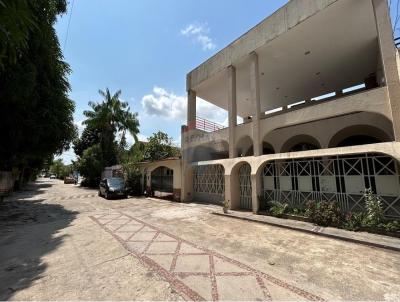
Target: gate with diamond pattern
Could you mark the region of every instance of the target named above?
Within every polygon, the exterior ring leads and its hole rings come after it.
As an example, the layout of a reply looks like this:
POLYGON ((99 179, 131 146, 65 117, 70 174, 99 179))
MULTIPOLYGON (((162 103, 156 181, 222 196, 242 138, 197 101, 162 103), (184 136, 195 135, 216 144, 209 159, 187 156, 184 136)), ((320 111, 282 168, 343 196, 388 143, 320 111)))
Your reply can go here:
POLYGON ((193 173, 193 185, 194 199, 197 201, 209 202, 213 203, 222 204, 224 200, 225 193, 225 189, 224 168, 222 165, 206 165, 202 166, 195 166, 193 173))
POLYGON ((252 196, 251 175, 251 169, 250 164, 246 163, 239 167, 239 189, 240 193, 239 204, 241 209, 251 210, 252 208, 252 196))

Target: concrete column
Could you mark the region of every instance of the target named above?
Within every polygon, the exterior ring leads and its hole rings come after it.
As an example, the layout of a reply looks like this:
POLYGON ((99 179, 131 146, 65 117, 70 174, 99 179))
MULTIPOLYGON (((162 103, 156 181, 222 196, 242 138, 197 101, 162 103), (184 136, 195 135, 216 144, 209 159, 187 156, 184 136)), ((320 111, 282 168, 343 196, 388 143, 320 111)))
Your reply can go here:
POLYGON ((398 56, 397 50, 394 44, 393 37, 392 27, 389 15, 389 12, 386 0, 372 0, 378 36, 378 40, 383 68, 383 73, 387 87, 392 111, 392 117, 395 140, 400 142, 400 85, 397 56, 398 56))
POLYGON ((229 209, 234 209, 232 202, 233 195, 231 189, 231 180, 230 175, 224 175, 224 181, 225 191, 224 193, 225 197, 225 201, 229 203, 229 209))
POLYGON ((226 174, 225 177, 225 200, 229 202, 230 204, 230 209, 238 209, 240 206, 240 198, 239 179, 237 171, 238 170, 232 170, 230 175, 226 174))
POLYGON ((182 150, 181 169, 181 201, 191 201, 193 197, 193 170, 190 165, 192 155, 191 149, 187 140, 190 133, 186 131, 185 126, 182 126, 181 133, 181 146, 182 150))
POLYGON ((257 176, 256 174, 252 174, 251 176, 252 194, 252 212, 256 214, 257 213, 258 213, 260 205, 259 204, 258 195, 259 197, 262 193, 262 190, 261 177, 257 176))
POLYGON ((250 55, 250 100, 253 108, 252 131, 252 135, 254 152, 254 156, 262 155, 262 140, 260 137, 260 119, 261 113, 260 115, 261 110, 260 99, 260 86, 258 56, 256 52, 252 52, 250 55))
POLYGON ((188 96, 187 115, 187 125, 189 129, 190 130, 195 128, 196 126, 196 92, 193 90, 189 89, 188 92, 188 96))
POLYGON ((228 102, 229 124, 229 158, 233 158, 237 157, 237 154, 235 146, 235 133, 237 122, 237 111, 236 88, 236 68, 232 65, 228 67, 228 81, 227 85, 228 89, 228 102))

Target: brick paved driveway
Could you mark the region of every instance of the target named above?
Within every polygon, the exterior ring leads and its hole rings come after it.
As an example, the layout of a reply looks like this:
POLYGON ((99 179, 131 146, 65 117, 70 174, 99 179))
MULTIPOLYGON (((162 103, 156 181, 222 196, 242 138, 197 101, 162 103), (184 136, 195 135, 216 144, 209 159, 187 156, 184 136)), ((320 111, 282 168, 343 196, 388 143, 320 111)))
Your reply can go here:
POLYGON ((95 191, 46 180, 37 183, 28 191, 15 195, 18 201, 6 203, 11 219, 4 218, 0 208, 0 300, 250 300, 400 300, 400 253, 377 249, 258 224, 211 215, 210 211, 220 209, 213 205, 181 204, 149 199, 135 198, 108 201, 97 196, 95 191))
POLYGON ((225 300, 286 300, 290 299, 301 300, 323 300, 322 298, 290 285, 285 282, 231 258, 197 245, 160 229, 141 220, 119 212, 110 212, 103 214, 96 214, 90 217, 119 241, 127 250, 131 252, 147 266, 171 283, 179 293, 189 300, 198 301, 206 300, 210 301, 225 300))

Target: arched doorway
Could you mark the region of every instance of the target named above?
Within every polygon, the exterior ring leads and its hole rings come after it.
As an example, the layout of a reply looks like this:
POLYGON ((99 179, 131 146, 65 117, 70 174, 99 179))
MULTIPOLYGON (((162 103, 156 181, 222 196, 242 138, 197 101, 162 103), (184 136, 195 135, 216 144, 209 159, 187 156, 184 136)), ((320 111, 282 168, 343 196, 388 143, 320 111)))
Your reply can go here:
POLYGON ((169 193, 173 193, 173 170, 163 166, 157 168, 151 172, 151 188, 153 192, 158 191, 158 192, 169 193))
POLYGON ((252 208, 252 196, 251 175, 251 166, 247 163, 245 163, 240 166, 238 171, 239 181, 239 205, 241 209, 251 210, 252 208))

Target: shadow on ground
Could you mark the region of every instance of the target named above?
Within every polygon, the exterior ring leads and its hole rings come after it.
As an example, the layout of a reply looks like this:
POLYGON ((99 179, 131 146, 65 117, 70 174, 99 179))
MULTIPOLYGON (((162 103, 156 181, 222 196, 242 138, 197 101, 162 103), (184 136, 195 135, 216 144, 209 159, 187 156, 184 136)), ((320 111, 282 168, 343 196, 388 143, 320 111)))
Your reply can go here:
POLYGON ((43 189, 52 185, 38 182, 30 185, 22 191, 16 193, 10 198, 4 201, 0 206, 0 300, 8 300, 17 292, 32 285, 32 283, 44 277, 44 272, 47 266, 43 260, 43 256, 58 248, 65 238, 65 235, 59 235, 60 230, 67 228, 79 213, 65 209, 62 205, 44 203, 44 199, 40 199, 40 195, 43 189))

